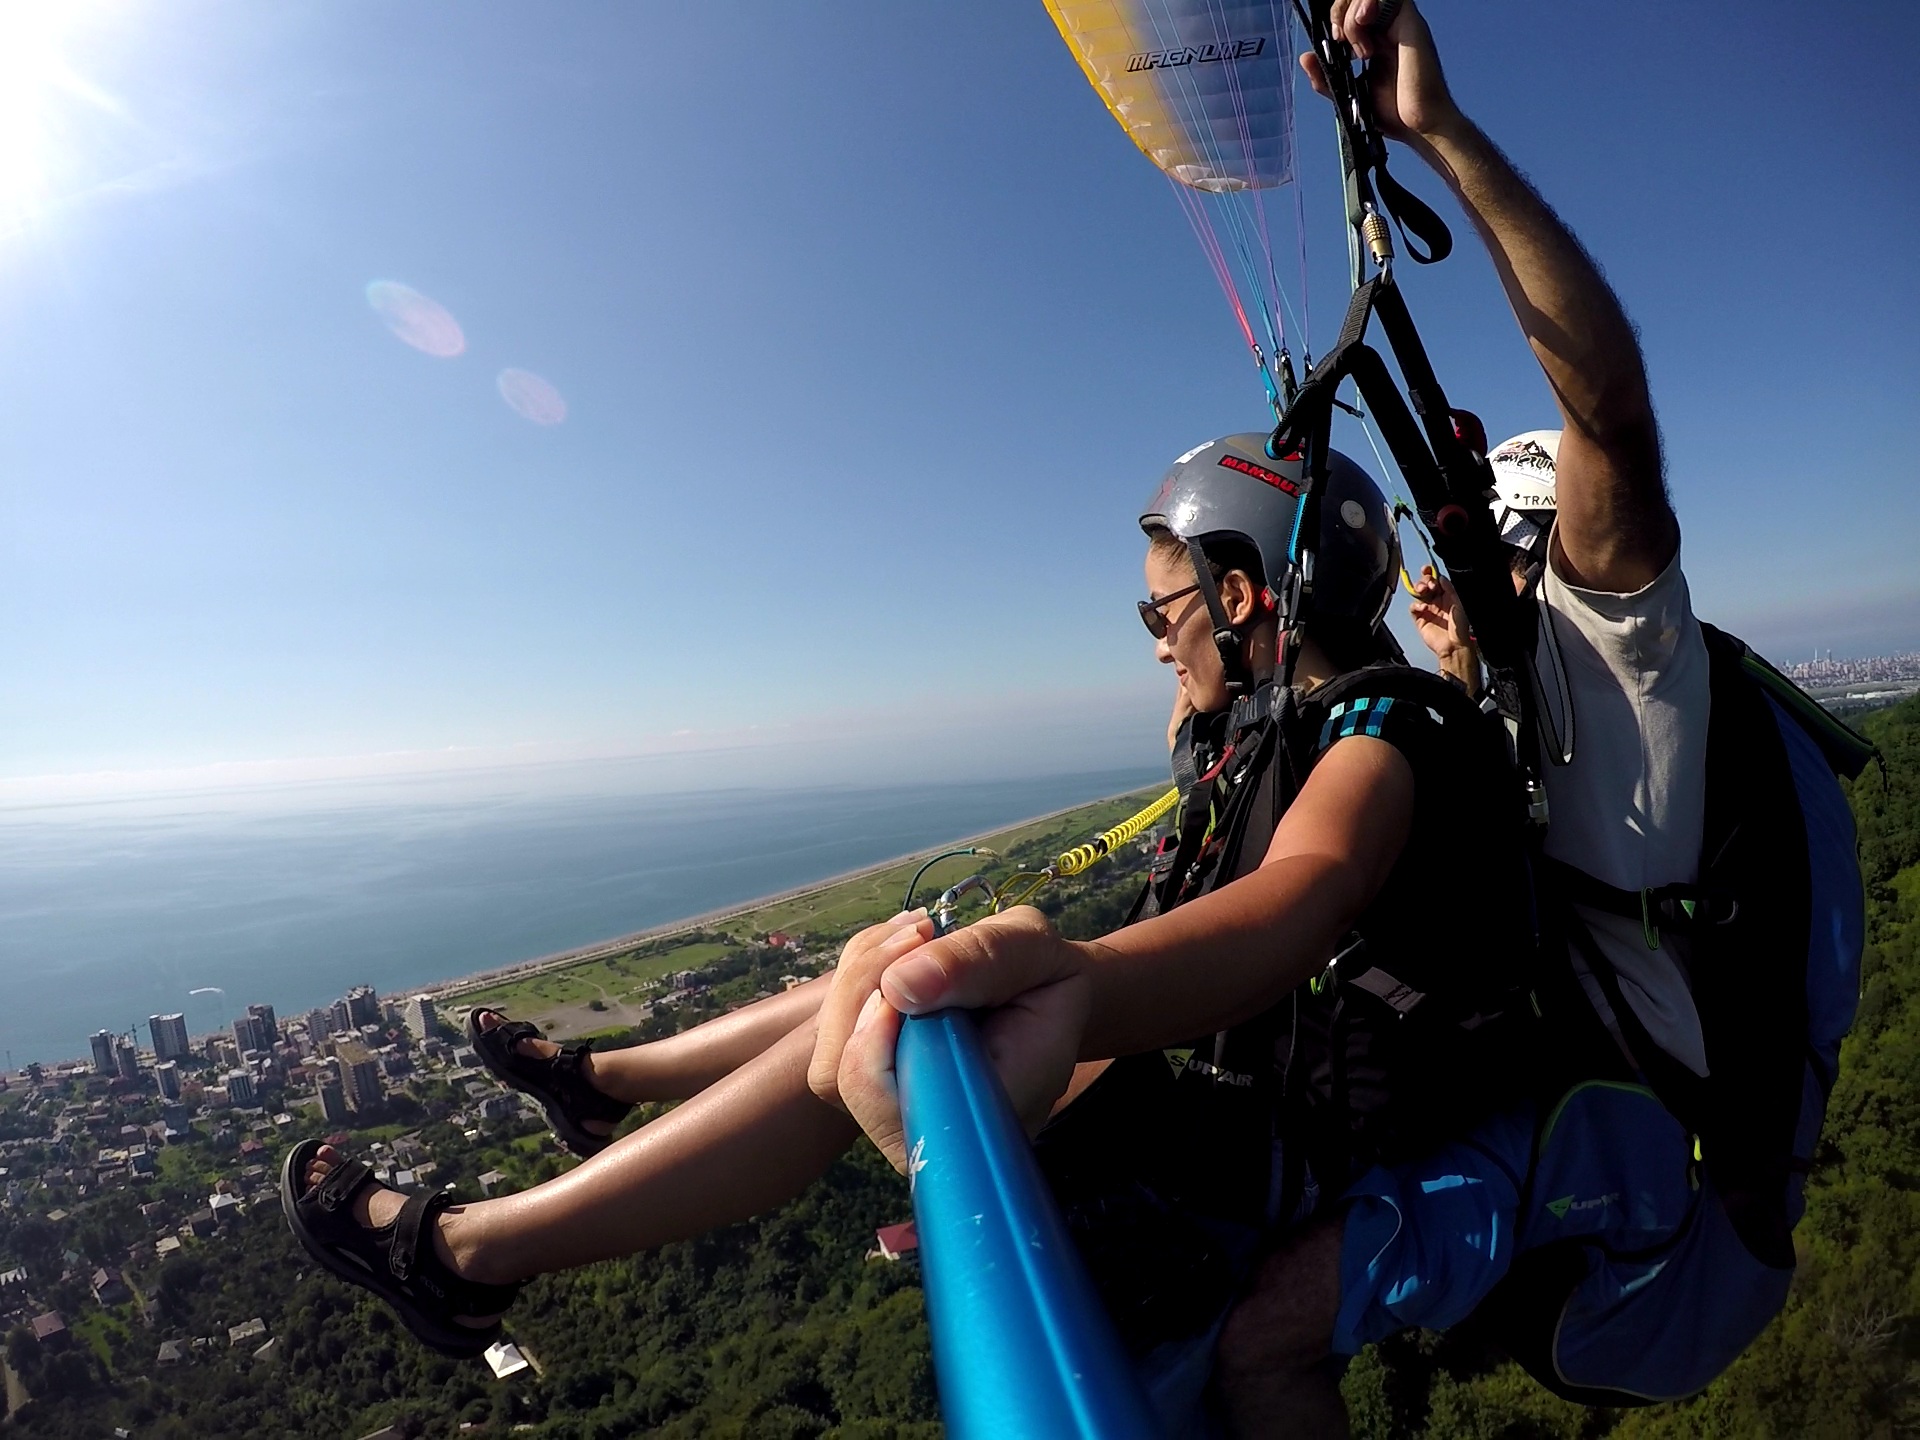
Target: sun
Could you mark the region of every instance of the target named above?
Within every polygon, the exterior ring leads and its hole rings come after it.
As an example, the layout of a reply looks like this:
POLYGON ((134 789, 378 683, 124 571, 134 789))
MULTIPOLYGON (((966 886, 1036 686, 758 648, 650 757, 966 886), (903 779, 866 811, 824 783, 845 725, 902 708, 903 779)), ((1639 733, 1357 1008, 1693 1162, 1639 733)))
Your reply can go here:
POLYGON ((106 17, 109 5, 81 0, 0 0, 0 237, 31 227, 59 199, 64 183, 81 158, 76 152, 81 119, 89 113, 125 118, 120 103, 76 70, 70 57, 76 40, 106 17))

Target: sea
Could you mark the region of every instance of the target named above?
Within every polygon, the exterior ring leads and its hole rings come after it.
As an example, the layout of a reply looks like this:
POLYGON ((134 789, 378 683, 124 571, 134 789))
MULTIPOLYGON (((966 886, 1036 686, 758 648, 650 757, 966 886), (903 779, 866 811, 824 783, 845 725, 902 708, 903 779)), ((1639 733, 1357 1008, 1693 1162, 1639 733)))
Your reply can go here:
POLYGON ((0 810, 0 1047, 7 1068, 86 1056, 92 1032, 135 1030, 146 1046, 148 1015, 183 1011, 193 1034, 223 1029, 253 1001, 290 1016, 331 1001, 359 982, 397 993, 705 913, 1150 783, 1164 774, 1140 768, 946 784, 718 790, 667 794, 360 794, 349 789, 243 804, 161 799, 0 810))

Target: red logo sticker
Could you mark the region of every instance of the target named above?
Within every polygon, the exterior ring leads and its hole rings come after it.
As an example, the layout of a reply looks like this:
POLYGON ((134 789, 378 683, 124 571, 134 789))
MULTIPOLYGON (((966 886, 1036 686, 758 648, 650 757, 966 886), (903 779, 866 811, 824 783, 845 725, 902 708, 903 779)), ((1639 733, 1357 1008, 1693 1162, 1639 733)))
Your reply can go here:
POLYGON ((1220 466, 1244 474, 1268 484, 1291 496, 1298 496, 1300 492, 1297 482, 1283 475, 1228 453, 1217 462, 1220 466))

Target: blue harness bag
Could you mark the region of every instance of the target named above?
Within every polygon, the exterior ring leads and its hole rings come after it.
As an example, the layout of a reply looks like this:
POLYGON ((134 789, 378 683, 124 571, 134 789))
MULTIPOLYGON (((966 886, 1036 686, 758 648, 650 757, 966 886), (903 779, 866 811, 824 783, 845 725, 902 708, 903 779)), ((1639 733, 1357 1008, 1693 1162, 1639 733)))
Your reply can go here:
POLYGON ((1679 1399, 1697 1392, 1726 1368, 1782 1308, 1794 1270, 1792 1232, 1804 1209, 1803 1189, 1857 1003, 1864 936, 1864 896, 1851 813, 1835 775, 1858 776, 1873 747, 1825 713, 1737 639, 1704 626, 1712 669, 1705 848, 1700 883, 1637 893, 1612 890, 1580 872, 1549 864, 1542 882, 1543 912, 1562 927, 1567 954, 1582 956, 1604 990, 1633 1066, 1625 1066, 1568 973, 1542 994, 1589 1062, 1611 1052, 1616 1064, 1587 1063, 1543 1109, 1516 1227, 1516 1262, 1484 1310, 1513 1356, 1548 1389, 1580 1403, 1622 1406, 1679 1399), (1570 908, 1575 903, 1641 919, 1651 946, 1665 933, 1690 936, 1693 986, 1711 1073, 1699 1078, 1658 1051, 1621 998, 1611 969, 1570 908))

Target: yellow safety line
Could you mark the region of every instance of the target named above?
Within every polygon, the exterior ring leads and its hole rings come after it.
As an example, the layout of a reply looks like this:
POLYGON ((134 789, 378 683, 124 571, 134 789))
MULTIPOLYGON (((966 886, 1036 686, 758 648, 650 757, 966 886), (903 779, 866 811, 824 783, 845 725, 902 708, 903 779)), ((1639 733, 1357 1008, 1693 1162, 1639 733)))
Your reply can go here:
POLYGON ((1079 874, 1102 858, 1146 831, 1179 802, 1178 787, 1168 791, 1138 813, 1097 836, 1091 841, 1064 852, 1042 871, 1018 872, 1002 883, 994 892, 993 908, 996 913, 1012 904, 1023 904, 1053 879, 1079 874), (1032 881, 1015 898, 1008 898, 1017 883, 1024 880, 1032 881))

